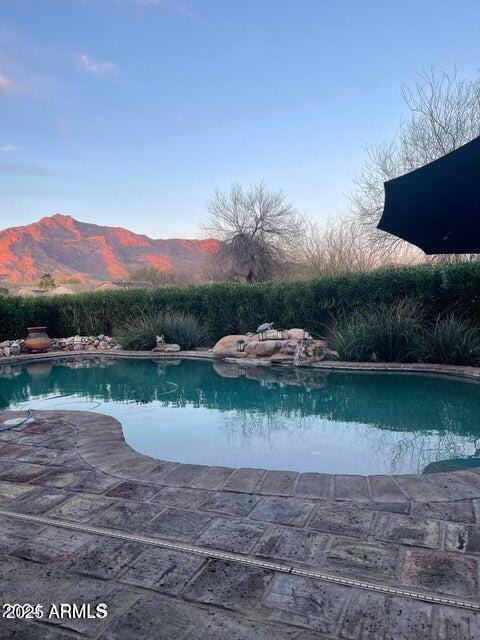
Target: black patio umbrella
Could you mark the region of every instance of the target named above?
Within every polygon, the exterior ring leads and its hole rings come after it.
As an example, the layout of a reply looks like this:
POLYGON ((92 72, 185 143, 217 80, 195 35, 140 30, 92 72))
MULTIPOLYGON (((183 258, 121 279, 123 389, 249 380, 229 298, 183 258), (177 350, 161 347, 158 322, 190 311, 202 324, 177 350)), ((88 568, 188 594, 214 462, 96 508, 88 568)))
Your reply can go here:
POLYGON ((447 254, 480 253, 480 136, 440 158, 400 177, 385 182, 385 200, 384 211, 377 227, 417 246, 427 254, 447 254))

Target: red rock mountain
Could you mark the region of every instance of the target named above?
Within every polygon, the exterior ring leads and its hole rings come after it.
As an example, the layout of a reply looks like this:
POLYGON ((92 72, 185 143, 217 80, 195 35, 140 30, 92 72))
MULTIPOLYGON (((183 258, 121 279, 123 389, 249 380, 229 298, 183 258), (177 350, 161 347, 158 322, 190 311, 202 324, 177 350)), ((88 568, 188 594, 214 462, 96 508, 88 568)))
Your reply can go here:
POLYGON ((102 226, 78 221, 68 215, 56 214, 28 225, 9 228, 0 232, 0 281, 11 283, 25 283, 37 281, 43 273, 49 272, 57 279, 75 277, 84 282, 99 280, 117 280, 127 278, 130 272, 142 266, 152 266, 166 271, 185 270, 200 275, 204 262, 218 247, 217 240, 155 239, 134 233, 124 228, 102 226))

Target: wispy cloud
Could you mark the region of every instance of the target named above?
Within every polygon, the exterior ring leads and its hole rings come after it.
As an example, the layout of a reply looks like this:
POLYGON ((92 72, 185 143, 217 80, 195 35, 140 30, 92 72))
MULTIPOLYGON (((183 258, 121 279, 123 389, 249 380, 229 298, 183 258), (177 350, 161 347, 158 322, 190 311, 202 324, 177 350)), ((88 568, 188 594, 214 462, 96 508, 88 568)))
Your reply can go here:
POLYGON ((49 176, 58 175, 58 172, 48 167, 40 165, 15 164, 13 163, 4 163, 0 162, 0 173, 12 174, 19 175, 26 175, 49 176))
POLYGON ((83 53, 78 56, 77 60, 78 66, 81 70, 94 75, 100 75, 104 74, 113 73, 117 71, 117 66, 115 63, 107 61, 108 62, 100 62, 90 57, 87 54, 83 53))
POLYGON ((23 147, 20 146, 15 144, 7 143, 8 144, 0 145, 0 152, 5 153, 17 152, 23 150, 23 147))
POLYGON ((46 94, 57 84, 52 78, 33 72, 9 54, 0 50, 0 93, 15 95, 28 95, 40 98, 46 94))
POLYGON ((0 72, 0 91, 9 91, 12 87, 12 82, 9 77, 8 77, 3 73, 0 72))

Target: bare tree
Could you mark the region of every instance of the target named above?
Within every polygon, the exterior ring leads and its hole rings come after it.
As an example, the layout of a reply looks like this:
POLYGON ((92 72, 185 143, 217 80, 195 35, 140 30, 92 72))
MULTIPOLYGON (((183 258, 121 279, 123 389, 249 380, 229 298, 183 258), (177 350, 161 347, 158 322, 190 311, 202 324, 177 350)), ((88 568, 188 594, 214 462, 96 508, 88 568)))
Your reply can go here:
POLYGON ((341 271, 366 271, 376 267, 378 262, 375 251, 371 244, 367 243, 359 231, 358 224, 354 219, 346 216, 328 220, 323 227, 315 223, 308 223, 305 235, 302 239, 299 258, 301 263, 305 268, 308 274, 313 276, 333 273, 341 271))
POLYGON ((139 286, 153 288, 172 285, 181 285, 193 283, 203 278, 201 274, 196 274, 185 269, 177 268, 173 271, 169 270, 162 270, 152 266, 142 266, 129 273, 129 278, 131 282, 138 283, 139 286))
POLYGON ((382 251, 363 234, 360 222, 351 215, 344 215, 328 220, 322 227, 316 223, 310 223, 306 225, 306 231, 299 244, 300 249, 298 256, 299 274, 309 277, 346 271, 351 272, 362 272, 383 266, 391 266, 395 264, 410 264, 417 261, 417 256, 412 252, 398 251, 388 256, 382 251))
POLYGON ((142 266, 130 272, 129 277, 130 281, 137 283, 140 285, 150 287, 158 287, 166 285, 173 284, 175 280, 173 272, 168 270, 161 270, 153 266, 142 266))
POLYGON ((367 148, 368 158, 356 182, 356 189, 352 197, 352 210, 360 223, 363 231, 377 247, 388 255, 406 245, 403 241, 376 229, 384 204, 384 182, 421 166, 453 150, 480 135, 480 77, 474 80, 459 79, 456 71, 450 74, 437 72, 432 69, 419 74, 413 87, 403 87, 403 99, 410 113, 409 118, 402 122, 394 138, 390 141, 367 148))
POLYGON ((222 246, 214 258, 221 266, 228 279, 243 280, 249 283, 270 279, 279 273, 283 266, 290 261, 296 241, 303 225, 303 220, 292 205, 286 201, 285 193, 270 191, 263 182, 246 189, 238 184, 234 184, 226 194, 217 190, 207 206, 210 217, 204 228, 210 237, 220 240, 222 246))

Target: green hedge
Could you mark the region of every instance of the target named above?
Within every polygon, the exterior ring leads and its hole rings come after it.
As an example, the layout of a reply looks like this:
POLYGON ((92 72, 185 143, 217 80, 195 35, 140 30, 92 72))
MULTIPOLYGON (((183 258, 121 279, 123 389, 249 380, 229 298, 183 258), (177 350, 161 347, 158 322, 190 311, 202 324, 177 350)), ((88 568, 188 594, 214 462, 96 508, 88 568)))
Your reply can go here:
POLYGON ((304 327, 317 334, 322 333, 326 322, 341 309, 347 311, 378 302, 389 303, 405 297, 416 299, 427 315, 434 316, 453 307, 458 313, 465 314, 480 324, 480 262, 464 262, 437 266, 426 265, 378 270, 359 274, 343 273, 308 281, 273 282, 253 285, 230 283, 195 285, 183 287, 168 287, 152 290, 117 290, 48 297, 0 297, 0 340, 24 337, 28 326, 47 325, 50 336, 61 337, 77 334, 111 334, 115 326, 144 312, 166 310, 189 312, 205 323, 210 340, 214 341, 226 334, 255 330, 258 324, 265 321, 274 321, 278 327, 304 327))

